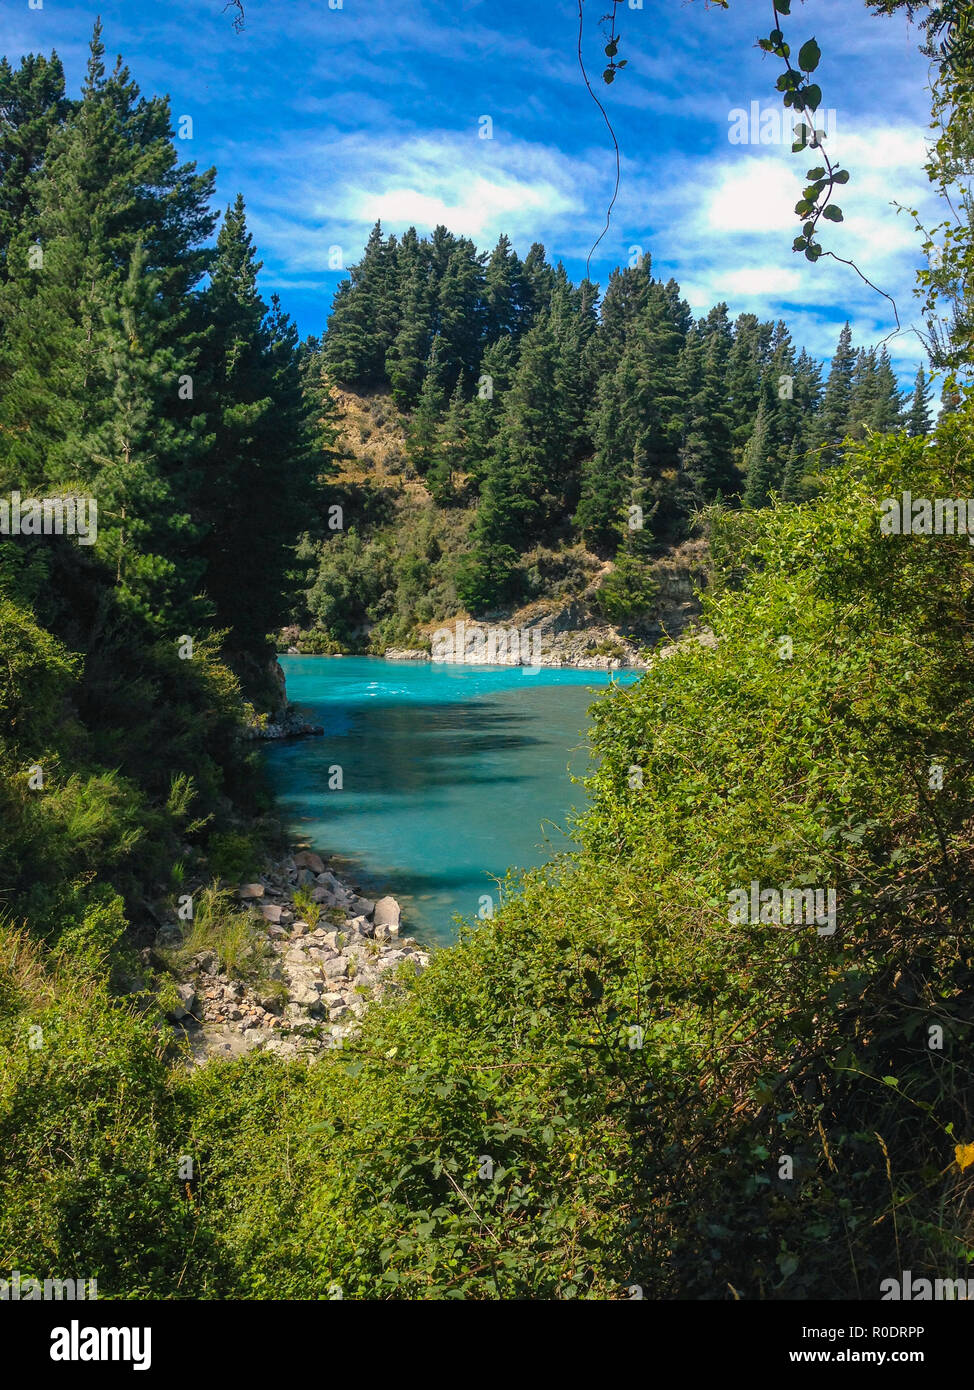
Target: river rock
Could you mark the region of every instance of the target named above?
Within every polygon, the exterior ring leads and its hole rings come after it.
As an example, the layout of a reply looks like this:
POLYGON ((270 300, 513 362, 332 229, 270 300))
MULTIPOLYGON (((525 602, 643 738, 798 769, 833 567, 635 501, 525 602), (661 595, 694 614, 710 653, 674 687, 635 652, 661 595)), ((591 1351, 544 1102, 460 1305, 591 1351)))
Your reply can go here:
POLYGON ((179 1001, 167 1012, 167 1018, 173 1021, 181 1020, 191 1013, 197 1002, 196 989, 190 984, 182 984, 177 987, 179 1001))
POLYGON ((376 902, 373 914, 373 920, 377 928, 381 926, 388 927, 392 935, 398 935, 401 922, 401 910, 397 900, 390 896, 385 896, 376 902))
POLYGON ((312 851, 301 851, 294 856, 294 866, 298 869, 306 869, 312 871, 316 876, 325 872, 325 864, 319 855, 312 851))
POLYGON ((321 986, 307 979, 303 979, 295 982, 290 991, 290 997, 292 1002, 302 1007, 312 1007, 320 1003, 321 986))

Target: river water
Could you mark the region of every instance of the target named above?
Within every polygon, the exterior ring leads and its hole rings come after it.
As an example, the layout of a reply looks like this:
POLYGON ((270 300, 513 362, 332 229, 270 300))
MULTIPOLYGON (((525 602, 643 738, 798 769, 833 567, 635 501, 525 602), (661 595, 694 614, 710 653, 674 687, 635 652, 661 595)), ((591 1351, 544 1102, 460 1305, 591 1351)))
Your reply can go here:
MULTIPOLYGON (((470 920, 500 900, 496 883, 510 867, 532 867, 571 845, 564 828, 569 810, 584 803, 584 788, 570 780, 588 770, 587 708, 611 679, 607 672, 544 668, 531 675, 526 668, 390 662, 372 657, 333 658, 282 656, 289 699, 325 730, 324 737, 266 745, 265 755, 269 774, 291 834, 305 837, 370 896, 391 892, 403 906, 403 931, 428 943, 446 943, 456 935, 455 914, 470 920)), ((612 672, 615 680, 635 681, 638 672, 612 672)))

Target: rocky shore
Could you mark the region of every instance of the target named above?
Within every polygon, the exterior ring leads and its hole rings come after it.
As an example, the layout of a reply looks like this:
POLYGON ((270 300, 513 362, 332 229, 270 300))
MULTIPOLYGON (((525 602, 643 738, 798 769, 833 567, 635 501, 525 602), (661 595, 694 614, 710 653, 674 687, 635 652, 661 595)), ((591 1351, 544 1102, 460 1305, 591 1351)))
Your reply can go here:
POLYGON ((247 730, 244 736, 247 740, 263 740, 300 738, 322 736, 324 731, 322 727, 305 721, 293 708, 289 706, 272 718, 266 720, 256 719, 247 730))
POLYGON ((236 891, 237 912, 245 917, 250 940, 249 959, 258 964, 244 975, 225 968, 218 942, 189 956, 179 927, 162 926, 155 941, 178 983, 166 1013, 174 1038, 188 1042, 192 1063, 201 1064, 212 1057, 232 1057, 257 1049, 288 1057, 312 1057, 339 1046, 355 1033, 370 1002, 403 989, 404 972, 420 974, 430 958, 414 939, 400 936, 401 910, 395 898, 366 899, 332 873, 318 853, 305 849, 267 867, 255 882, 243 884, 236 891))

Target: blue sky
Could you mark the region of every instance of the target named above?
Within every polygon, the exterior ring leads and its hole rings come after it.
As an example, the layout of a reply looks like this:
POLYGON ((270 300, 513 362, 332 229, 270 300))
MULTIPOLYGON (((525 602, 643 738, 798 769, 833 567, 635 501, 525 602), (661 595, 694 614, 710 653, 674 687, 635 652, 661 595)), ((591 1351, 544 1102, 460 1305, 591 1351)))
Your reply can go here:
MULTIPOLYGON (((397 234, 413 222, 423 234, 439 221, 488 250, 504 230, 522 255, 536 239, 578 279, 603 221, 615 174, 611 143, 577 70, 577 0, 343 0, 339 10, 322 0, 245 0, 246 27, 236 34, 222 0, 101 0, 100 4, 6 0, 0 11, 1 48, 12 60, 25 51, 58 49, 73 94, 80 86, 92 24, 101 13, 109 56, 120 51, 144 91, 170 93, 174 117, 193 116, 193 139, 183 142, 187 158, 216 165, 222 205, 242 190, 261 255, 264 295, 277 291, 303 334, 321 332, 341 270, 328 269, 331 247, 341 247, 345 266, 356 261, 374 219, 397 234), (492 139, 479 138, 484 115, 492 121, 492 139)), ((792 213, 807 163, 784 144, 731 144, 731 110, 779 109, 776 62, 755 48, 755 37, 771 28, 764 0, 732 0, 729 12, 697 0, 643 0, 643 9, 618 9, 625 69, 610 88, 593 81, 614 123, 622 153, 622 184, 611 227, 592 260, 592 276, 601 282, 638 247, 652 254, 655 273, 676 278, 696 314, 725 299, 732 311, 787 318, 797 341, 822 359, 831 355, 840 324, 849 317, 858 343, 876 341, 893 328, 890 307, 847 268, 825 260, 813 267, 790 250, 798 228, 792 213)), ((828 147, 853 174, 841 200, 847 219, 825 241, 896 298, 904 326, 917 320, 912 283, 923 254, 909 219, 892 202, 934 211, 922 169, 928 125, 927 66, 905 21, 871 17, 861 0, 803 0, 786 27, 796 45, 814 33, 825 53, 817 76, 836 123, 828 147)), ((603 66, 599 21, 608 0, 585 0, 586 56, 594 80, 603 66)), ((904 383, 923 356, 919 340, 907 331, 888 345, 904 383)))

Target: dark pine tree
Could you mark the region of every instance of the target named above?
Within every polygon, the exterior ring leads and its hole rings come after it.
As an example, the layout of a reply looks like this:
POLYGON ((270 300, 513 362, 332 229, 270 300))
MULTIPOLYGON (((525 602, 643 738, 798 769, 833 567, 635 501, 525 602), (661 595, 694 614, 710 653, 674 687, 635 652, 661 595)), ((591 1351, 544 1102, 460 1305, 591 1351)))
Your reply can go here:
POLYGON ((96 26, 81 100, 50 138, 28 245, 15 236, 0 299, 5 331, 0 353, 0 475, 19 488, 88 490, 103 498, 95 556, 110 555, 118 586, 133 607, 152 608, 159 621, 177 623, 195 591, 196 574, 190 560, 176 573, 151 557, 176 553, 188 537, 187 491, 199 445, 189 424, 189 409, 179 401, 179 378, 193 372, 193 341, 187 331, 192 289, 212 257, 201 245, 215 224, 208 207, 215 174, 177 163, 166 99, 143 99, 120 60, 107 76, 100 26, 96 26))
POLYGON ((425 369, 423 382, 407 433, 407 457, 419 476, 425 476, 436 462, 438 452, 439 426, 446 398, 442 383, 443 378, 440 357, 442 346, 441 340, 438 335, 434 340, 425 369))
POLYGON ((520 308, 519 297, 523 273, 523 269, 508 237, 502 234, 487 263, 484 275, 484 326, 487 344, 504 337, 516 336, 520 326, 520 308))
POLYGON ((395 238, 383 238, 381 224, 377 221, 370 233, 362 260, 350 269, 348 280, 342 282, 335 295, 329 319, 325 347, 327 365, 337 381, 343 384, 368 389, 384 384, 386 358, 399 330, 399 286, 397 282, 395 238))
POLYGON ((841 331, 836 351, 832 360, 817 421, 815 443, 821 446, 821 462, 825 467, 838 463, 841 444, 848 431, 857 356, 852 344, 851 328, 848 321, 841 331))
POLYGON ((906 418, 906 427, 910 437, 921 437, 929 434, 932 422, 931 400, 932 395, 923 366, 920 366, 917 372, 913 395, 906 418))
POLYGON ((397 272, 401 310, 399 330, 385 356, 385 371, 394 401, 401 410, 410 410, 416 402, 422 385, 431 344, 432 298, 431 294, 429 260, 416 236, 415 229, 410 228, 400 246, 397 261, 397 272))
POLYGON ((64 121, 72 105, 66 98, 63 67, 55 52, 49 59, 33 54, 23 57, 19 69, 13 69, 6 58, 0 59, 0 244, 0 278, 6 278, 5 269, 9 245, 19 231, 29 232, 31 223, 37 215, 40 171, 53 133, 64 121))
POLYGON ((247 225, 243 199, 239 196, 226 214, 218 237, 215 262, 201 310, 210 326, 202 357, 198 397, 209 447, 193 510, 204 531, 201 544, 207 592, 215 607, 217 626, 229 628, 232 657, 270 652, 265 639, 283 622, 300 577, 295 556, 296 538, 306 529, 318 462, 312 449, 309 413, 304 394, 296 331, 274 296, 269 309, 258 292, 259 263, 247 225))

